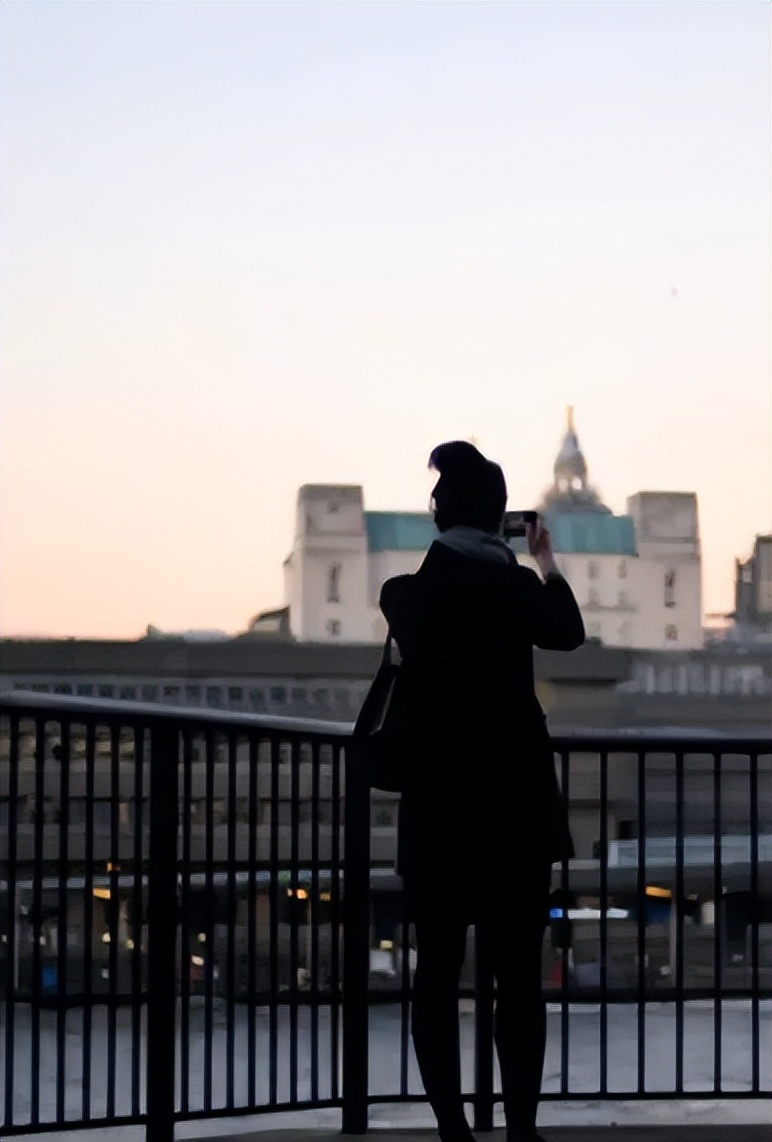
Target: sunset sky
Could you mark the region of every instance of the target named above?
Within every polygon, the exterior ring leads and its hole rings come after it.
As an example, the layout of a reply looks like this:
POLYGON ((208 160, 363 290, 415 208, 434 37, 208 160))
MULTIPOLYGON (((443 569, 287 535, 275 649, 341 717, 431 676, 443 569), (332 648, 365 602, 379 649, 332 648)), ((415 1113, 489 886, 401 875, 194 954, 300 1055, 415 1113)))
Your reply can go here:
POLYGON ((282 602, 282 562, 292 546, 296 490, 302 483, 362 483, 368 508, 424 510, 431 485, 427 455, 440 440, 470 436, 506 469, 512 507, 533 507, 548 484, 570 403, 593 482, 615 513, 639 490, 695 491, 699 496, 705 612, 732 610, 735 557, 749 555, 755 535, 772 527, 770 368, 770 6, 766 0, 543 0, 359 2, 128 0, 47 3, 2 2, 2 460, 0 629, 1 633, 137 637, 146 627, 243 629, 252 615, 282 602))

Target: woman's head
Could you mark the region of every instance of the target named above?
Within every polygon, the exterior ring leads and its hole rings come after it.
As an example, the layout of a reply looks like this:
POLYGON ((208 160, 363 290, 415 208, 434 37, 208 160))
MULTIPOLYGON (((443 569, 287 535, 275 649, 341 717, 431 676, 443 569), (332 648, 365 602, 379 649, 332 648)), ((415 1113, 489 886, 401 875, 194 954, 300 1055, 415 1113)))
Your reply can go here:
POLYGON ((429 467, 438 471, 440 477, 432 492, 435 508, 435 522, 440 533, 454 526, 469 526, 492 532, 499 530, 506 505, 507 491, 503 472, 499 465, 486 459, 473 444, 463 441, 453 441, 434 447, 429 459, 429 467))

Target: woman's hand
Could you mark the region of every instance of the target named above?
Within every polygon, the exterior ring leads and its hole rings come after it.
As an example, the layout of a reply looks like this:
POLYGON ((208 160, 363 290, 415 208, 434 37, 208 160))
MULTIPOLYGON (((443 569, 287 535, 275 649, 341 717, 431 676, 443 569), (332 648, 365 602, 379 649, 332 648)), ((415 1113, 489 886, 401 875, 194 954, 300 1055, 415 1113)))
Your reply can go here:
POLYGON ((526 536, 529 552, 536 561, 543 576, 560 573, 554 558, 550 534, 539 516, 535 525, 526 524, 526 536))

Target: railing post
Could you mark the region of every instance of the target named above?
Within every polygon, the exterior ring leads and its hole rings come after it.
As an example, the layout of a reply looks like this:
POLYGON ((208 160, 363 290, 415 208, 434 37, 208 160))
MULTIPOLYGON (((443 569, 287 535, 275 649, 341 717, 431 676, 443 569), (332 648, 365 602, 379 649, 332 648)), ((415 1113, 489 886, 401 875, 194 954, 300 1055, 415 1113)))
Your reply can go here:
POLYGON ((175 1033, 177 988, 176 984, 177 898, 178 764, 178 730, 173 727, 157 723, 151 730, 149 840, 147 1069, 147 1142, 173 1142, 175 1109, 175 1033))
POLYGON ((368 1123, 368 1041, 369 1021, 368 998, 369 970, 369 886, 370 790, 364 766, 357 765, 350 746, 346 750, 344 827, 343 976, 343 1052, 342 1085, 343 1098, 342 1133, 362 1134, 366 1132, 368 1123))
POLYGON ((480 1132, 489 1132, 493 1130, 494 1092, 493 1087, 493 1019, 494 1001, 493 970, 490 945, 484 929, 478 926, 475 931, 475 1042, 474 1049, 475 1071, 474 1129, 480 1132))

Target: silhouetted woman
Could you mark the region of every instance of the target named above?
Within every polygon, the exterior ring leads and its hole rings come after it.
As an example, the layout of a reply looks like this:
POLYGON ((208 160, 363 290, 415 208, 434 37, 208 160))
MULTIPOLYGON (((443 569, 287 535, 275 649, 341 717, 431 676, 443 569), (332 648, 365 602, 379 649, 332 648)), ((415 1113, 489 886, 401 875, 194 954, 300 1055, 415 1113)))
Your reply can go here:
POLYGON ((458 991, 468 926, 476 921, 488 938, 497 985, 495 1037, 500 1066, 508 1142, 534 1142, 546 1033, 546 1014, 541 992, 541 946, 547 918, 551 862, 572 853, 565 807, 559 793, 544 716, 534 693, 533 646, 570 650, 584 642, 583 624, 574 596, 555 565, 549 534, 540 522, 528 529, 528 546, 544 577, 522 566, 499 534, 507 496, 503 472, 468 442, 451 442, 435 448, 429 462, 440 474, 433 492, 437 537, 416 574, 392 578, 383 585, 380 605, 401 653, 412 726, 400 812, 398 865, 404 884, 409 916, 415 923, 417 953, 412 1020, 414 1046, 426 1092, 435 1113, 442 1142, 468 1142, 472 1137, 463 1109, 460 1077, 458 991))

